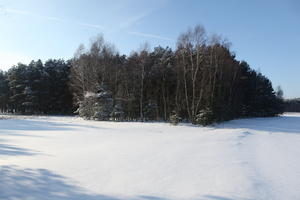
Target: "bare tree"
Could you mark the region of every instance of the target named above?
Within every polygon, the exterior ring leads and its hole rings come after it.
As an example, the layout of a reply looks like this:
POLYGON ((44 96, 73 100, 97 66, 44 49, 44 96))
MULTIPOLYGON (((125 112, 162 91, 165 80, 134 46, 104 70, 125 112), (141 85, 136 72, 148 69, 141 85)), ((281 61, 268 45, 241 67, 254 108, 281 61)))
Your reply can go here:
POLYGON ((178 39, 177 46, 177 57, 180 64, 183 70, 183 79, 185 98, 186 109, 188 113, 190 119, 194 120, 199 110, 200 103, 202 99, 203 95, 203 83, 205 82, 202 81, 204 73, 204 62, 205 54, 206 38, 206 34, 205 30, 202 26, 198 25, 194 29, 190 29, 185 33, 180 35, 178 39))
POLYGON ((113 60, 115 55, 117 54, 113 46, 105 42, 101 35, 91 40, 91 44, 89 49, 90 50, 86 51, 83 45, 80 45, 74 56, 72 63, 71 74, 71 84, 74 93, 74 97, 76 97, 75 101, 81 101, 86 91, 87 92, 96 92, 101 84, 104 82, 108 82, 110 77, 108 73, 108 69, 114 64, 112 60, 113 60))
POLYGON ((141 48, 140 52, 139 53, 139 58, 140 76, 140 118, 143 122, 144 120, 143 110, 144 98, 144 89, 145 73, 146 67, 149 57, 149 46, 146 42, 141 48))

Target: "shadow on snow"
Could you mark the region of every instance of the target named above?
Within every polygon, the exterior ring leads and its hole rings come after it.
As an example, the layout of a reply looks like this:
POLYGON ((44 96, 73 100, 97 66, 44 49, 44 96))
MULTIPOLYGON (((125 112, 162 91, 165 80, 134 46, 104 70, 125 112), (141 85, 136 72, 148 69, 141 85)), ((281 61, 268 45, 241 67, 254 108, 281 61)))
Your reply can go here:
MULTIPOLYGON (((5 135, 6 136, 15 136, 38 137, 43 137, 41 133, 41 135, 27 133, 18 132, 21 131, 71 131, 77 127, 90 128, 94 128, 93 126, 83 125, 69 124, 57 122, 51 122, 44 120, 21 119, 8 119, 4 120, 0 120, 0 137, 5 135)), ((8 140, 0 139, 0 156, 30 156, 35 155, 40 153, 32 150, 19 147, 9 144, 7 144, 8 140)), ((99 129, 104 129, 102 128, 96 127, 99 129)))
POLYGON ((0 157, 3 156, 30 156, 38 154, 38 152, 32 151, 33 150, 18 147, 6 144, 4 144, 0 143, 0 157))
POLYGON ((167 199, 158 197, 150 196, 142 196, 127 198, 121 198, 104 195, 90 193, 83 189, 77 186, 70 184, 71 180, 68 180, 67 178, 45 169, 34 169, 28 168, 24 169, 14 166, 8 165, 10 166, 0 166, 0 199, 11 200, 68 200, 129 200, 133 199, 142 200, 167 200, 167 199))
MULTIPOLYGON (((70 184, 71 180, 67 179, 67 178, 45 169, 35 169, 29 168, 23 169, 16 166, 0 166, 0 199, 11 200, 71 200, 171 200, 166 198, 151 196, 141 196, 125 198, 114 197, 105 195, 97 194, 90 193, 83 189, 77 186, 70 184)), ((233 200, 235 199, 220 196, 206 195, 197 200, 233 200)), ((241 198, 244 200, 248 200, 250 199, 245 199, 241 198)))
POLYGON ((64 131, 73 130, 76 128, 91 128, 104 129, 106 128, 99 127, 95 127, 91 125, 83 125, 81 124, 79 125, 71 123, 56 122, 52 122, 45 120, 24 119, 8 119, 4 120, 0 120, 0 135, 3 134, 12 135, 16 133, 8 133, 5 131, 15 131, 13 130, 22 131, 53 131, 51 130, 60 131, 64 131))
POLYGON ((33 200, 93 200, 119 200, 115 198, 102 195, 90 194, 78 187, 67 183, 67 179, 64 177, 54 173, 48 170, 42 169, 20 169, 14 166, 2 166, 0 169, 0 199, 11 200, 24 200, 28 199, 33 200))
POLYGON ((204 197, 203 195, 203 200, 235 200, 239 199, 240 200, 251 200, 247 198, 230 198, 221 196, 211 195, 205 195, 204 197))

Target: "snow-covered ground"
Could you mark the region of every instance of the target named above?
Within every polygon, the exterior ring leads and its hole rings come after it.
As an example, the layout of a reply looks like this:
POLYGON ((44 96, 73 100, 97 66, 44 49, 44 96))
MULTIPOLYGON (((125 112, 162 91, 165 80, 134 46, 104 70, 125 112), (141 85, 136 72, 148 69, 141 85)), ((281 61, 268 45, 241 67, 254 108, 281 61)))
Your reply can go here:
POLYGON ((75 117, 27 117, 19 116, 0 120, 0 200, 175 200, 180 199, 203 200, 295 200, 300 199, 300 114, 286 114, 276 118, 262 118, 235 120, 212 127, 205 128, 184 124, 177 126, 173 126, 166 123, 124 123, 86 121, 75 117))

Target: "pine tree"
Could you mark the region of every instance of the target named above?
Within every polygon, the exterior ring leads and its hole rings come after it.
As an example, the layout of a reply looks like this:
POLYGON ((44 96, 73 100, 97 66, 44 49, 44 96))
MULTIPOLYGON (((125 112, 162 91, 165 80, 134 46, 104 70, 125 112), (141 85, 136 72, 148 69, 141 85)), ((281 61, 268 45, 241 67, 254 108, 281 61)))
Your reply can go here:
POLYGON ((109 91, 107 86, 105 84, 101 84, 101 85, 95 96, 94 113, 93 118, 96 120, 101 120, 101 121, 110 119, 111 113, 113 109, 113 101, 111 91, 109 91))

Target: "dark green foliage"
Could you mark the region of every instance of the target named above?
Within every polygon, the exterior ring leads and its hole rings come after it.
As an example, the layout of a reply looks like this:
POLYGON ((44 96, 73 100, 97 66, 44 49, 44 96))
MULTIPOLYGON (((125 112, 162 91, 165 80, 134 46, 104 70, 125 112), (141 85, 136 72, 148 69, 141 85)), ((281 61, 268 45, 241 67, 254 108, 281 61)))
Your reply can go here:
POLYGON ((92 119, 94 115, 95 111, 94 109, 96 102, 96 98, 94 93, 86 93, 86 95, 84 97, 83 101, 80 102, 77 111, 74 112, 77 113, 78 113, 80 117, 82 117, 86 119, 92 119))
POLYGON ((283 104, 282 99, 277 97, 271 83, 269 79, 268 79, 260 73, 250 69, 247 63, 243 62, 240 64, 242 71, 242 76, 241 82, 244 93, 241 93, 242 97, 240 113, 241 116, 250 117, 261 117, 274 116, 283 113, 283 104))
POLYGON ((196 116, 195 122, 193 123, 201 125, 206 126, 213 123, 215 119, 214 120, 214 116, 212 110, 210 108, 206 108, 202 110, 200 110, 200 111, 196 116))
POLYGON ((86 92, 84 96, 84 100, 80 103, 78 111, 77 111, 81 117, 83 117, 87 119, 92 119, 102 121, 106 120, 110 120, 111 114, 116 115, 113 117, 122 117, 120 116, 116 116, 121 114, 116 112, 116 109, 114 113, 114 111, 112 95, 111 93, 103 83, 98 90, 97 93, 90 92, 86 92))
POLYGON ((99 120, 103 121, 105 120, 109 120, 112 112, 113 110, 113 101, 111 92, 105 87, 102 85, 98 92, 95 96, 96 100, 96 102, 94 105, 94 113, 93 117, 95 120, 99 120))
POLYGON ((40 60, 36 61, 32 61, 29 65, 19 64, 10 69, 5 73, 1 72, 0 77, 0 96, 1 112, 8 112, 26 114, 69 114, 73 112, 72 95, 68 85, 69 81, 69 77, 70 63, 62 60, 49 60, 44 64, 40 60))
POLYGON ((296 99, 288 99, 284 101, 284 111, 287 112, 300 112, 300 99, 298 98, 294 98, 296 99))

